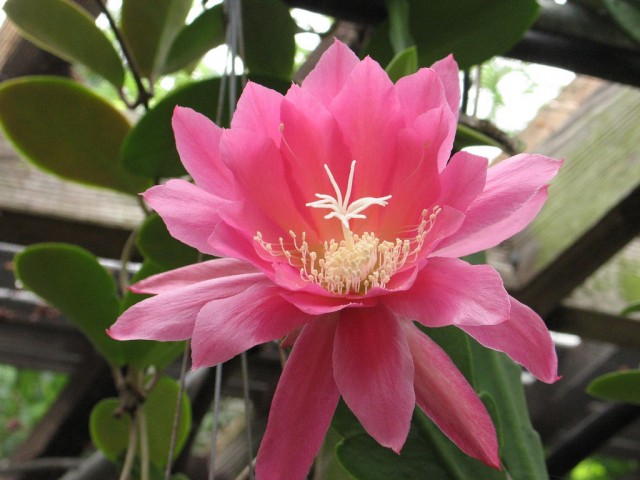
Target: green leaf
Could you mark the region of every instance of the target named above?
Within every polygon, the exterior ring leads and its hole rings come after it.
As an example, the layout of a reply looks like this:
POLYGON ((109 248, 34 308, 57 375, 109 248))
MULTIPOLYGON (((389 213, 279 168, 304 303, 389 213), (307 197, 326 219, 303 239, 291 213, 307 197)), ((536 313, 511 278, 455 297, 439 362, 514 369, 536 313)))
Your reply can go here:
POLYGON ((502 149, 503 147, 499 142, 486 135, 481 132, 463 124, 458 123, 457 130, 454 142, 454 149, 459 150, 472 146, 490 146, 497 147, 502 149))
MULTIPOLYGON (((219 77, 192 83, 168 95, 143 116, 124 141, 121 153, 122 163, 125 168, 134 173, 152 178, 174 177, 187 174, 178 157, 171 125, 172 112, 176 106, 190 107, 213 120, 217 113, 220 84, 219 77)), ((252 80, 279 91, 285 91, 290 87, 290 82, 269 77, 257 76, 250 76, 252 80)), ((222 126, 228 125, 228 117, 227 98, 224 99, 222 126)))
POLYGON ((257 74, 270 75, 284 79, 290 79, 294 65, 296 24, 291 17, 287 5, 280 0, 242 0, 242 17, 245 53, 243 59, 246 67, 251 74, 257 74))
MULTIPOLYGON (((152 389, 143 405, 144 413, 146 420, 149 448, 150 461, 157 466, 164 466, 167 462, 172 425, 178 397, 179 385, 175 380, 162 376, 152 389)), ((128 412, 116 417, 120 401, 116 398, 108 398, 100 401, 93 409, 90 418, 90 432, 93 443, 106 457, 115 462, 126 450, 128 445, 131 422, 131 418, 128 412)), ((188 397, 183 393, 176 445, 175 455, 179 454, 184 445, 191 427, 191 407, 188 397)))
POLYGON ((611 15, 627 34, 633 38, 636 42, 640 43, 640 4, 634 0, 604 0, 604 4, 611 15))
POLYGON ((633 302, 628 305, 622 310, 621 315, 624 316, 628 315, 635 312, 639 312, 640 310, 640 299, 639 301, 633 302))
POLYGON ((124 69, 120 59, 113 45, 101 30, 96 26, 93 18, 83 9, 75 3, 68 0, 8 0, 5 4, 4 9, 7 15, 27 39, 39 47, 71 63, 81 63, 103 77, 117 88, 122 88, 124 81, 124 69))
POLYGON ((389 19, 389 39, 395 53, 398 54, 409 48, 415 44, 410 32, 410 9, 408 0, 385 0, 389 19))
POLYGON ((218 4, 205 11, 188 25, 183 28, 178 34, 172 44, 167 57, 162 73, 170 73, 185 68, 201 58, 207 52, 225 42, 225 24, 222 4, 218 4))
POLYGON ((171 47, 176 37, 183 27, 188 13, 192 5, 192 0, 124 0, 121 13, 121 29, 142 76, 153 78, 165 70, 165 64, 171 47))
POLYGON ((141 226, 136 240, 136 244, 139 250, 146 259, 154 263, 167 270, 177 268, 195 263, 198 259, 198 251, 173 238, 169 233, 164 222, 159 215, 153 214, 148 217, 141 226))
POLYGON ((144 190, 149 186, 149 182, 126 171, 119 163, 119 148, 131 126, 125 117, 109 103, 78 83, 57 77, 24 77, 4 82, 0 86, 0 124, 8 139, 23 156, 37 167, 66 179, 134 194, 144 190))
POLYGON ((607 400, 630 403, 640 405, 640 370, 636 369, 609 373, 601 376, 592 381, 587 388, 587 392, 594 396, 607 400))
MULTIPOLYGON (((521 368, 515 364, 505 355, 499 352, 480 346, 475 340, 469 339, 474 369, 474 381, 473 385, 476 391, 488 392, 497 408, 498 418, 493 420, 501 431, 502 443, 500 447, 501 458, 504 466, 511 478, 520 478, 548 480, 542 446, 539 436, 532 426, 529 417, 521 379, 521 368)), ((489 408, 490 413, 496 414, 489 408)))
POLYGON ((84 333, 100 354, 115 365, 124 365, 124 358, 122 344, 108 336, 105 330, 114 323, 118 315, 120 307, 113 278, 98 262, 95 256, 83 249, 72 245, 51 243, 29 246, 15 257, 16 276, 24 285, 68 317, 80 331, 84 333))
MULTIPOLYGON (((148 340, 133 340, 122 342, 122 346, 127 363, 131 364, 144 371, 149 366, 153 366, 159 371, 171 364, 175 359, 183 353, 185 346, 185 342, 164 342, 148 340)), ((165 269, 160 267, 151 261, 145 260, 140 269, 132 276, 131 283, 135 283, 154 274, 162 273, 165 269)), ((134 293, 129 290, 126 293, 122 301, 121 308, 122 312, 145 298, 149 298, 152 295, 138 294, 134 293)))
MULTIPOLYGON (((463 69, 482 62, 494 56, 505 52, 520 39, 533 23, 537 16, 539 6, 536 0, 461 0, 454 2, 447 0, 408 0, 410 8, 409 18, 410 32, 418 49, 420 66, 427 66, 453 52, 459 66, 463 69)), ((365 52, 383 64, 388 63, 394 55, 389 39, 390 21, 384 21, 376 27, 365 52)))
POLYGON ((412 46, 398 53, 386 67, 386 71, 390 78, 394 83, 402 77, 415 73, 418 68, 418 61, 417 50, 415 46, 412 46))

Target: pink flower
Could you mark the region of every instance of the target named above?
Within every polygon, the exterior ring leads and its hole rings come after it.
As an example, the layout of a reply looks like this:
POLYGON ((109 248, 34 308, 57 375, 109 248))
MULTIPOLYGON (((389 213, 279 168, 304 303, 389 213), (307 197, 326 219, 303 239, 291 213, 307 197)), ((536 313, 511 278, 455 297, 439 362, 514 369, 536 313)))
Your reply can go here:
POLYGON ((161 215, 173 236, 207 254, 225 257, 153 276, 134 285, 134 291, 157 294, 127 310, 108 332, 116 339, 192 340, 193 368, 218 364, 255 345, 289 336, 294 345, 276 391, 256 465, 258 479, 304 478, 322 442, 340 396, 377 442, 398 452, 405 443, 415 403, 466 453, 499 469, 497 438, 491 419, 475 392, 445 353, 412 322, 429 327, 456 325, 487 347, 503 351, 545 383, 557 380, 557 360, 549 334, 538 315, 508 295, 497 272, 488 265, 474 266, 456 258, 492 247, 525 227, 542 207, 547 195, 547 184, 560 167, 560 161, 537 155, 518 155, 489 168, 486 159, 462 151, 449 159, 456 128, 459 93, 457 66, 451 56, 393 84, 380 66, 370 58, 360 61, 345 45, 335 42, 301 86, 293 85, 285 96, 250 82, 240 98, 230 129, 221 129, 200 114, 182 107, 175 110, 173 125, 180 157, 196 184, 173 179, 144 193, 145 200, 161 215))

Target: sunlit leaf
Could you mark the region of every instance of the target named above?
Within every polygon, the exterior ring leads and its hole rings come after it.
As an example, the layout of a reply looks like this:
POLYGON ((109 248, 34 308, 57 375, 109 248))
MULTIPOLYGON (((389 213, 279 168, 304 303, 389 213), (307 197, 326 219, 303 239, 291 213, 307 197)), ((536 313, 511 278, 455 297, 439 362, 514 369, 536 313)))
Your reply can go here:
MULTIPOLYGON (((161 377, 149 394, 143 406, 148 436, 150 461, 157 466, 163 466, 167 462, 172 425, 180 387, 176 381, 167 377, 161 377)), ((131 416, 127 413, 118 414, 120 401, 116 398, 107 398, 99 402, 92 411, 90 418, 90 432, 93 443, 106 457, 113 461, 117 461, 127 449, 131 422, 131 416)), ((179 454, 183 447, 191 427, 191 407, 187 396, 183 393, 179 424, 177 433, 175 455, 179 454)))
MULTIPOLYGON (((477 64, 506 51, 519 40, 536 19, 539 8, 537 0, 461 0, 454 2, 447 0, 408 0, 410 7, 409 19, 411 35, 418 49, 420 66, 427 66, 452 53, 462 69, 477 64)), ((365 52, 383 64, 387 64, 393 57, 393 49, 389 40, 389 21, 384 21, 376 27, 365 52)))
POLYGON ((587 388, 588 393, 594 396, 607 400, 621 402, 625 402, 640 405, 640 370, 636 369, 609 373, 601 376, 592 381, 587 388))
POLYGON ((640 301, 635 301, 637 302, 633 302, 626 307, 622 310, 621 315, 625 316, 635 312, 639 312, 640 310, 640 301))
MULTIPOLYGON (((213 78, 207 80, 195 82, 177 90, 164 98, 147 113, 141 119, 131 131, 125 140, 121 154, 123 166, 132 172, 152 178, 174 177, 186 174, 178 155, 171 126, 171 120, 175 106, 190 107, 211 119, 215 119, 218 107, 218 98, 220 87, 220 78, 213 78)), ((286 91, 290 85, 288 81, 262 76, 249 76, 255 82, 280 91, 286 91)), ((222 126, 228 125, 228 117, 227 98, 223 109, 222 126)))
POLYGON ((163 73, 168 73, 176 71, 186 67, 199 59, 210 50, 224 43, 225 39, 225 25, 222 4, 220 4, 206 10, 192 22, 184 27, 178 34, 172 44, 163 69, 163 73))
POLYGON ((414 45, 414 41, 411 35, 410 28, 410 8, 408 0, 385 0, 387 8, 389 20, 389 39, 395 53, 399 54, 414 45))
POLYGON ((165 70, 164 66, 171 47, 176 37, 183 27, 188 13, 192 5, 192 0, 124 0, 121 12, 121 30, 134 57, 138 68, 143 76, 155 78, 161 72, 165 70))
POLYGON ((120 307, 113 278, 98 262, 95 256, 77 246, 51 243, 29 246, 15 257, 15 268, 17 277, 24 285, 68 317, 79 330, 83 332, 99 353, 113 364, 120 365, 124 364, 124 356, 121 342, 111 339, 105 332, 116 320, 120 307))
POLYGON ((106 79, 117 88, 122 87, 124 80, 124 67, 113 45, 101 30, 97 27, 93 18, 83 9, 70 0, 8 0, 5 4, 4 9, 8 17, 18 28, 25 37, 39 47, 71 63, 81 63, 106 79))
POLYGON ((417 71, 418 65, 417 48, 414 46, 406 49, 398 53, 388 65, 386 71, 392 81, 395 82, 402 77, 415 73, 417 71))
POLYGON ((268 75, 286 79, 291 78, 295 54, 295 41, 296 25, 290 15, 287 5, 280 0, 242 0, 242 11, 244 46, 245 53, 243 57, 244 63, 250 73, 268 75))
POLYGON ((88 89, 73 81, 57 77, 24 77, 4 82, 0 86, 0 124, 8 139, 23 156, 37 167, 66 179, 134 194, 144 190, 149 186, 149 182, 126 171, 119 163, 119 148, 131 126, 126 118, 108 102, 88 89))

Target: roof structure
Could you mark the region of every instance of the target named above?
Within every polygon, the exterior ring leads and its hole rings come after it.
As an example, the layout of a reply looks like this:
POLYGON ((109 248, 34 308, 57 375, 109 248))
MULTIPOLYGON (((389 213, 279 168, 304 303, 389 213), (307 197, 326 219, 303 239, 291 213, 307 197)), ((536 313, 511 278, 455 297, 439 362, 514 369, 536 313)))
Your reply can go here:
MULTIPOLYGON (((528 383, 526 389, 533 422, 549 449, 548 466, 553 479, 562 476, 581 459, 595 451, 637 460, 640 449, 640 407, 606 404, 584 394, 587 383, 599 374, 640 364, 640 317, 620 317, 619 312, 639 288, 632 285, 640 271, 640 128, 640 50, 603 11, 602 0, 573 0, 561 5, 545 0, 539 20, 507 56, 569 69, 592 77, 580 76, 540 113, 520 136, 527 150, 564 158, 566 163, 552 188, 547 206, 529 229, 488 253, 489 261, 501 272, 510 291, 541 314, 551 330, 573 335, 558 344, 563 381, 553 385, 528 383)), ((67 183, 34 169, 20 159, 0 136, 0 361, 20 367, 69 372, 70 380, 49 413, 13 457, 12 463, 76 456, 87 446, 86 425, 91 404, 112 392, 107 367, 66 320, 17 286, 11 271, 12 256, 23 246, 45 241, 64 241, 81 245, 104 259, 112 269, 130 232, 143 218, 131 197, 67 183)), ((288 0, 287 4, 333 15, 339 20, 332 34, 356 41, 360 30, 386 17, 385 1, 288 0)), ((64 63, 28 45, 6 23, 0 30, 0 72, 4 78, 27 73, 68 72, 64 63), (18 50, 23 61, 15 62, 18 50)), ((251 359, 255 430, 260 433, 279 372, 278 356, 267 347, 253 352, 251 359)), ((211 400, 212 370, 188 379, 195 410, 202 416, 211 400)), ((232 478, 242 468, 242 446, 233 444, 219 460, 222 478, 232 478)), ((225 390, 228 395, 239 394, 238 365, 231 364, 225 376, 225 390)), ((65 478, 110 478, 99 458, 93 458, 92 477, 70 476, 65 478)), ((15 473, 12 478, 59 478, 40 474, 15 473)))

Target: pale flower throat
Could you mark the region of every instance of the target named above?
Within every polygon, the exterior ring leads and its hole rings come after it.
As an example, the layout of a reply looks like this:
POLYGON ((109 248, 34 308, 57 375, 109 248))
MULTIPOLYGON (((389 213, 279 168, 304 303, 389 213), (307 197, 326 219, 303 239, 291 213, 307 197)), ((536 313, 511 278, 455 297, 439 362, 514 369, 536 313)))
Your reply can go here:
POLYGON ((349 203, 353 185, 356 161, 352 161, 347 188, 344 198, 331 171, 325 163, 324 167, 335 192, 335 198, 327 194, 315 194, 318 200, 306 203, 307 207, 331 210, 324 218, 328 220, 335 218, 340 220, 344 239, 338 241, 331 239, 314 248, 309 247, 304 231, 299 240, 293 231, 289 231, 292 242, 285 243, 283 237, 279 238, 279 249, 274 249, 272 244, 264 241, 261 232, 257 232, 255 239, 267 252, 274 256, 284 256, 291 265, 300 269, 301 279, 316 284, 332 293, 340 295, 357 294, 365 294, 373 287, 384 288, 394 274, 418 254, 440 211, 440 207, 433 207, 431 215, 424 209, 412 240, 396 238, 395 242, 379 239, 374 232, 358 235, 351 231, 349 221, 353 219, 366 219, 365 210, 374 205, 385 207, 392 195, 381 197, 363 197, 349 203))

